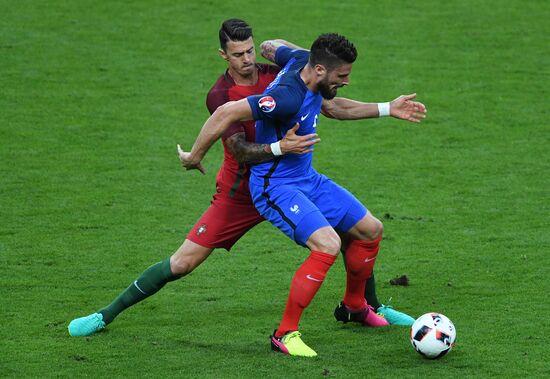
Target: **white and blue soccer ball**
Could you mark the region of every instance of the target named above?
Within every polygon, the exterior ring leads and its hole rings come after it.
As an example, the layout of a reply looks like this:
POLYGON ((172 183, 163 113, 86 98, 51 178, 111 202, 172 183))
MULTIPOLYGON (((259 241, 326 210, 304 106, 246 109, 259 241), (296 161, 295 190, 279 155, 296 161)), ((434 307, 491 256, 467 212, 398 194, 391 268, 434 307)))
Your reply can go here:
POLYGON ((437 313, 428 313, 419 317, 412 325, 410 333, 410 339, 411 343, 417 352, 429 359, 437 359, 447 354, 453 348, 456 338, 456 330, 454 324, 444 315, 437 313))

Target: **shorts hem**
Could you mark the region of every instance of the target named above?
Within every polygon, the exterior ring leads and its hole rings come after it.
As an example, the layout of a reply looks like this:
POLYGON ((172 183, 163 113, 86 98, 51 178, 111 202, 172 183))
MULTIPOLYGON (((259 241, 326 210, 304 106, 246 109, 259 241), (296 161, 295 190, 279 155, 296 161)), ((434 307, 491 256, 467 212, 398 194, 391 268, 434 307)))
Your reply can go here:
POLYGON ((205 248, 216 249, 224 249, 229 252, 234 245, 235 244, 225 245, 220 245, 205 243, 202 241, 195 240, 194 238, 190 238, 189 234, 187 237, 186 235, 186 239, 189 240, 198 245, 205 248))

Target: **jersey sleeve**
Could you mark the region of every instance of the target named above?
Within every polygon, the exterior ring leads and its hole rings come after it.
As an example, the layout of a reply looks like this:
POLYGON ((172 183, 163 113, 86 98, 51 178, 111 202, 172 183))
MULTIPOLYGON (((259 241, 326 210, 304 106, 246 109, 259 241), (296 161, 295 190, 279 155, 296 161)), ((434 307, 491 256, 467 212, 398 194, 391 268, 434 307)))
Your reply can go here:
POLYGON ((301 49, 292 49, 288 47, 283 45, 278 48, 275 53, 275 63, 280 67, 284 67, 290 59, 294 57, 298 58, 305 58, 305 57, 309 58, 309 52, 305 50, 301 49))
MULTIPOLYGON (((207 94, 206 104, 210 114, 213 114, 218 107, 224 104, 229 101, 227 94, 227 90, 212 90, 207 94)), ((239 122, 234 122, 236 123, 231 124, 227 130, 223 133, 221 137, 223 141, 237 133, 244 133, 245 129, 243 124, 239 122)))
POLYGON ((254 120, 275 119, 286 119, 296 114, 300 110, 303 100, 303 96, 293 88, 288 86, 278 86, 267 94, 250 96, 247 99, 252 110, 254 120))

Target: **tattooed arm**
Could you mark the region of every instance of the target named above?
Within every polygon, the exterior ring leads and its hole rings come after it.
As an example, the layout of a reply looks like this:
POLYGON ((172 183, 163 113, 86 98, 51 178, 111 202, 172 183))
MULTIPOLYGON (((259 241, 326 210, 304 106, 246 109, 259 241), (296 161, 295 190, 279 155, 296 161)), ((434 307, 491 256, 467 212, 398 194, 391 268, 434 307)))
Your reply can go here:
POLYGON ((280 39, 270 40, 262 42, 260 46, 261 54, 264 58, 274 63, 275 63, 275 54, 277 50, 280 46, 286 46, 292 49, 298 49, 305 50, 303 48, 284 40, 280 39))
POLYGON ((273 159, 274 157, 269 144, 261 144, 251 143, 246 141, 244 132, 240 132, 232 135, 232 136, 226 139, 226 145, 237 160, 239 164, 247 163, 252 164, 259 163, 273 159))
MULTIPOLYGON (((237 160, 239 164, 255 164, 271 160, 275 157, 271 150, 270 144, 259 144, 247 142, 245 138, 245 132, 236 133, 225 140, 228 147, 237 160)), ((283 154, 293 153, 294 154, 304 154, 312 151, 312 145, 320 141, 317 134, 310 134, 302 136, 296 134, 296 130, 300 127, 297 123, 293 128, 289 129, 280 143, 280 147, 283 154)))

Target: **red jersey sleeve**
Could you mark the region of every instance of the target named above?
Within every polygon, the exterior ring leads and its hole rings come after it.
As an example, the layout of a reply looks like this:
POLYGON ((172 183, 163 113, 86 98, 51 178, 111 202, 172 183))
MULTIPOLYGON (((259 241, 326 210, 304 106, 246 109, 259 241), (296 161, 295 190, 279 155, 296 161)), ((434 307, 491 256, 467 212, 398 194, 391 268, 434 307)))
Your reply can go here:
MULTIPOLYGON (((229 101, 229 94, 228 96, 229 86, 225 82, 225 78, 223 75, 216 83, 209 92, 207 96, 206 103, 208 109, 211 115, 220 106, 224 104, 229 101)), ((241 122, 237 122, 232 124, 231 124, 221 137, 223 141, 235 134, 240 132, 244 133, 245 129, 241 122)))

